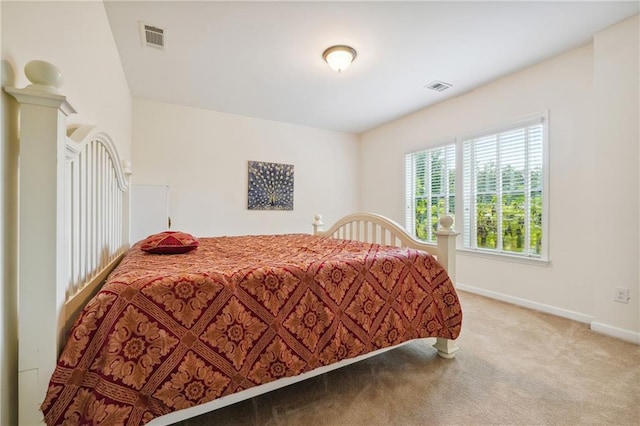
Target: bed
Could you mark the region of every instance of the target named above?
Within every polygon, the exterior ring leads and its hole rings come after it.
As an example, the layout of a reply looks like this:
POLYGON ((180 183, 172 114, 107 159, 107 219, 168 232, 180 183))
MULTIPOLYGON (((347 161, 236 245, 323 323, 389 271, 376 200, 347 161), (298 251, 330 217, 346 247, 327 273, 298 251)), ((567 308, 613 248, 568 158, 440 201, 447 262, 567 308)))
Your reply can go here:
POLYGON ((33 60, 24 70, 32 84, 25 88, 4 87, 20 104, 19 345, 19 418, 21 425, 42 422, 42 408, 47 424, 169 424, 258 395, 369 357, 419 338, 436 337, 435 349, 440 356, 451 359, 458 349, 454 342, 460 331, 462 314, 455 290, 455 233, 450 216, 441 217, 437 246, 414 240, 397 223, 375 214, 353 214, 340 219, 325 232, 320 214, 313 219, 313 234, 197 238, 194 250, 177 254, 154 254, 143 251, 143 241, 129 247, 129 165, 121 160, 110 136, 91 127, 66 128, 66 116, 76 112, 58 90, 61 75, 51 64, 33 60))

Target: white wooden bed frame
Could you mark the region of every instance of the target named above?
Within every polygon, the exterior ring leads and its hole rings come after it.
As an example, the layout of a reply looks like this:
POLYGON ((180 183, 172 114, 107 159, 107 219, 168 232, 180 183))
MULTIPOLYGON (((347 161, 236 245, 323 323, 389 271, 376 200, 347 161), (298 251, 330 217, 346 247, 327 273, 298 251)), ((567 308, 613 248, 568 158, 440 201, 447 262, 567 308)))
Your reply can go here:
MULTIPOLYGON (((32 84, 24 88, 4 87, 5 91, 17 99, 20 105, 19 212, 18 290, 19 322, 19 425, 41 424, 43 418, 39 408, 44 398, 68 329, 78 312, 95 293, 110 271, 115 267, 129 247, 129 164, 121 162, 116 148, 109 136, 91 127, 67 128, 66 117, 76 111, 58 91, 63 76, 54 66, 42 61, 31 61, 24 70, 32 84)), ((455 240, 458 233, 451 229, 453 220, 448 216, 441 219, 442 228, 437 233, 437 245, 423 243, 408 235, 400 225, 381 216, 372 214, 355 214, 343 218, 324 232, 321 215, 316 215, 313 225, 314 234, 414 248, 427 251, 435 255, 455 283, 455 240)), ((153 420, 150 425, 169 424, 211 411, 324 373, 392 349, 386 348, 359 357, 316 369, 298 376, 285 378, 217 399, 206 404, 166 415, 153 420)), ((441 357, 452 358, 458 349, 454 341, 437 338, 434 346, 441 357)))

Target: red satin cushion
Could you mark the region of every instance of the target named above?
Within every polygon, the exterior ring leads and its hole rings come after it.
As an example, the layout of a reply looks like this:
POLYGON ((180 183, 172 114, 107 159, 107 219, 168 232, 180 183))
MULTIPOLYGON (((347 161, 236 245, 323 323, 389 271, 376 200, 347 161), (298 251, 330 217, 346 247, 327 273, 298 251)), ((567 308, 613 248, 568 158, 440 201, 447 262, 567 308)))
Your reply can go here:
POLYGON ((177 231, 167 231, 151 235, 142 241, 141 250, 153 254, 176 254, 185 253, 195 249, 199 246, 198 240, 190 234, 177 231))

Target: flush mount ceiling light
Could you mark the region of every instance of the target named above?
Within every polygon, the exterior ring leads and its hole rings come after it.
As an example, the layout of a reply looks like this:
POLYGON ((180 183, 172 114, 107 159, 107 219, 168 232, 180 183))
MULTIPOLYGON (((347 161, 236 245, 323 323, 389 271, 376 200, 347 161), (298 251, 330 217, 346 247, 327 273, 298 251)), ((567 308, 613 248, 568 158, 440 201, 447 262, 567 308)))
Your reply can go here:
POLYGON ((340 73, 349 67, 351 63, 355 58, 357 54, 355 50, 352 47, 344 45, 337 45, 327 48, 323 53, 323 58, 331 68, 340 73))

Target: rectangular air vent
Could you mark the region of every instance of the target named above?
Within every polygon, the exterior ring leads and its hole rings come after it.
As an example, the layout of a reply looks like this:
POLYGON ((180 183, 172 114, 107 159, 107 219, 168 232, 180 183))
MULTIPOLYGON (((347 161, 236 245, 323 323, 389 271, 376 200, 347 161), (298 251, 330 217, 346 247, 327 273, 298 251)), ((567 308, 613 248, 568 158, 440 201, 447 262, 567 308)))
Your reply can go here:
POLYGON ((140 26, 142 42, 143 46, 157 48, 163 50, 165 49, 165 41, 166 31, 161 28, 140 22, 140 26))
POLYGON ((441 81, 436 80, 429 83, 425 86, 425 88, 436 91, 441 92, 451 87, 452 87, 452 85, 441 81))

